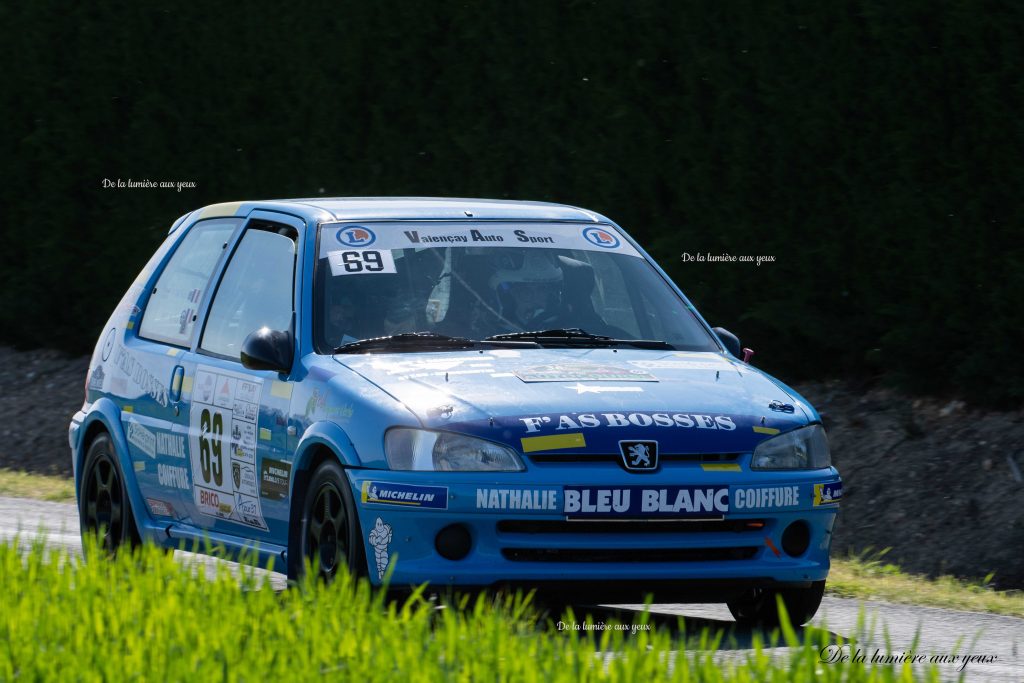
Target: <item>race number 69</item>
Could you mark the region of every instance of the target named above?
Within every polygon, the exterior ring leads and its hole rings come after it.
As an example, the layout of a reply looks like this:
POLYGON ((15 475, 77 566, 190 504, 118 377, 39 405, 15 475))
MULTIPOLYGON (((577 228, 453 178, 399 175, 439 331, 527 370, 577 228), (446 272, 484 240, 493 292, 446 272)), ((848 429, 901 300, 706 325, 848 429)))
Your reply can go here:
POLYGON ((346 250, 332 252, 328 255, 333 276, 381 273, 396 273, 393 257, 390 250, 346 250))

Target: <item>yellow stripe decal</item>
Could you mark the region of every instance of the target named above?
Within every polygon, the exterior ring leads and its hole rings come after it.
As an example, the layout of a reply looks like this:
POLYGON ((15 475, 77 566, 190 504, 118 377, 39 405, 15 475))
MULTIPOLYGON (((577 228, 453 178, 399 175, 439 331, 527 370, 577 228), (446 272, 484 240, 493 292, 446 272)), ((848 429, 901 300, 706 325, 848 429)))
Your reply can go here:
POLYGON ((140 472, 145 471, 146 467, 145 461, 135 461, 133 464, 134 469, 136 472, 140 472))
POLYGON ((292 392, 292 384, 288 382, 283 382, 274 380, 271 389, 271 395, 277 397, 285 399, 290 399, 292 392))
POLYGON ((130 330, 134 328, 134 321, 131 320, 126 323, 126 329, 130 330))
POLYGON ((701 466, 704 471, 726 471, 737 472, 741 471, 740 465, 735 463, 711 463, 709 464, 702 464, 701 466))
POLYGON ((123 412, 129 413, 133 413, 133 406, 129 405, 127 405, 123 407, 123 412))
POLYGON ((780 433, 780 429, 758 426, 754 426, 753 431, 757 433, 772 435, 776 435, 780 433))
POLYGON ((193 386, 193 377, 189 376, 184 376, 182 383, 182 387, 181 389, 183 393, 191 393, 193 386))
POLYGON ((181 353, 181 350, 176 348, 168 348, 166 355, 170 356, 175 357, 181 353))
POLYGON ((583 433, 575 433, 573 434, 564 434, 547 436, 529 437, 521 438, 522 449, 525 453, 546 450, 553 450, 585 447, 586 445, 583 433))
POLYGON ((272 437, 271 431, 266 428, 259 428, 259 439, 269 441, 272 437))

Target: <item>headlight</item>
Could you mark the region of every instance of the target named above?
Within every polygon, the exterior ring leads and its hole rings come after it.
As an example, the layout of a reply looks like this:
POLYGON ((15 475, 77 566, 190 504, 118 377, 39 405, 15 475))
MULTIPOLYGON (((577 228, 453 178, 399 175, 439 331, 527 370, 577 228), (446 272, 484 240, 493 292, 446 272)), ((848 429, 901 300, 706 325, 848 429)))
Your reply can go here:
POLYGON ((830 450, 825 432, 821 425, 810 425, 763 441, 754 449, 751 466, 752 469, 811 469, 824 468, 831 465, 830 450))
POLYGON ((396 428, 388 431, 385 438, 385 454, 391 470, 439 471, 520 471, 525 469, 516 453, 508 447, 481 439, 452 433, 406 428, 396 428))

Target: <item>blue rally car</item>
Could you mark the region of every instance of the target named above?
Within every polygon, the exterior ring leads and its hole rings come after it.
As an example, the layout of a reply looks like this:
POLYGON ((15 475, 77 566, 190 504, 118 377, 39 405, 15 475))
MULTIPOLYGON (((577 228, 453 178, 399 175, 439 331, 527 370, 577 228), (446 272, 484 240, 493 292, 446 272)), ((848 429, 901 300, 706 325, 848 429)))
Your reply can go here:
POLYGON ((829 565, 831 534, 843 489, 817 412, 791 388, 740 360, 739 340, 721 328, 711 329, 654 261, 613 221, 585 209, 546 203, 449 199, 314 199, 217 204, 183 215, 130 288, 101 333, 87 376, 85 402, 69 428, 83 534, 99 532, 109 549, 146 540, 170 548, 208 538, 234 552, 253 548, 296 578, 310 560, 327 579, 341 569, 396 587, 423 583, 464 588, 528 586, 586 602, 634 601, 651 592, 660 600, 727 603, 738 621, 772 622, 779 594, 795 622, 810 620, 820 602, 829 565))

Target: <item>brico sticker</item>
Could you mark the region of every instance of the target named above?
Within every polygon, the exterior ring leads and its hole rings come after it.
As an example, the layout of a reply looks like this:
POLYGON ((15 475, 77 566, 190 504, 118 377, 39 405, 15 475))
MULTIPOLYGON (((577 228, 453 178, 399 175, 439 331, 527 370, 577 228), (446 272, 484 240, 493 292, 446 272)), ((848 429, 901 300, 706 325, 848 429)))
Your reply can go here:
POLYGON ((217 368, 201 366, 197 369, 190 415, 189 445, 195 503, 200 512, 215 517, 266 530, 258 495, 255 457, 257 422, 262 385, 261 379, 217 368))

